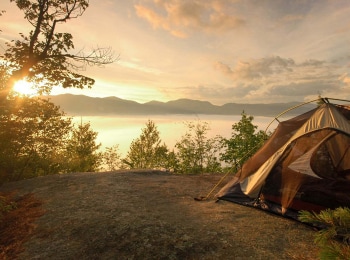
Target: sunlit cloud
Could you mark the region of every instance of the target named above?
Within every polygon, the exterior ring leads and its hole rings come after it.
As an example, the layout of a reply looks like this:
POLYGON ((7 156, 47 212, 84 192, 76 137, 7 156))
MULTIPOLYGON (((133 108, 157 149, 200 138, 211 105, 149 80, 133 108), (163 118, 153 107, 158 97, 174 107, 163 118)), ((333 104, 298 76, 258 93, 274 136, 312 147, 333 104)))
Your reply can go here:
POLYGON ((124 66, 124 67, 133 69, 148 73, 151 73, 157 75, 161 74, 161 71, 155 68, 146 67, 141 65, 134 62, 132 62, 120 60, 118 63, 120 66, 124 66))
POLYGON ((177 37, 184 38, 188 37, 190 33, 198 30, 199 31, 211 33, 216 32, 223 32, 235 29, 244 25, 245 24, 245 20, 231 12, 227 1, 220 1, 216 0, 208 1, 200 1, 172 0, 168 1, 156 0, 152 3, 147 3, 147 5, 141 3, 135 5, 135 9, 138 16, 144 19, 152 25, 154 29, 160 28, 171 33, 173 35, 177 37))
MULTIPOLYGON (((83 16, 59 26, 60 31, 73 33, 76 49, 87 49, 91 46, 111 47, 120 58, 116 63, 100 68, 88 68, 83 74, 95 79, 96 83, 91 90, 61 89, 59 93, 77 93, 92 96, 115 96, 141 102, 153 100, 165 101, 180 98, 207 100, 218 105, 230 102, 268 103, 273 102, 298 101, 322 94, 335 97, 350 98, 350 54, 349 50, 350 34, 350 6, 348 0, 287 1, 279 0, 258 1, 254 0, 159 0, 105 1, 91 0, 89 8, 83 16)), ((1 55, 6 47, 4 41, 20 38, 18 32, 28 32, 23 16, 14 3, 9 1, 2 8, 9 12, 0 18, 5 27, 1 28, 0 39, 1 55)))
POLYGON ((308 96, 327 93, 338 96, 345 93, 340 94, 344 86, 350 84, 350 79, 347 75, 341 74, 342 68, 333 63, 320 60, 308 60, 298 63, 289 58, 283 58, 276 56, 259 59, 253 59, 245 61, 240 61, 234 66, 230 66, 221 62, 214 63, 214 68, 222 73, 232 80, 232 85, 245 90, 240 93, 242 98, 259 98, 264 100, 281 98, 286 97, 295 97, 295 100, 308 96), (253 88, 248 88, 245 86, 256 86, 253 88))
POLYGON ((344 84, 350 86, 350 76, 346 73, 345 73, 339 77, 339 80, 343 82, 344 84))
POLYGON ((232 68, 221 62, 214 63, 214 67, 233 79, 234 80, 255 80, 270 76, 274 74, 277 75, 285 72, 289 73, 293 71, 293 67, 295 67, 295 63, 292 59, 288 59, 282 58, 278 56, 274 56, 266 58, 258 59, 253 59, 245 61, 239 61, 234 68, 232 68))

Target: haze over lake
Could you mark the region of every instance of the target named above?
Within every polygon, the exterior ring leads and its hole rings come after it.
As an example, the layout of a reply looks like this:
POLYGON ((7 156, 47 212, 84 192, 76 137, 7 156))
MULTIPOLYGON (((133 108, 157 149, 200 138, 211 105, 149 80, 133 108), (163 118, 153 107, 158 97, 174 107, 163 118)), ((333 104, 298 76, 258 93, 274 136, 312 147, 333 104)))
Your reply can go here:
MULTIPOLYGON (((228 138, 231 136, 232 130, 232 125, 240 121, 242 115, 177 115, 171 114, 173 115, 123 116, 91 116, 73 117, 73 122, 77 124, 90 122, 92 128, 96 133, 98 131, 97 142, 102 144, 102 149, 118 144, 119 146, 119 150, 124 157, 129 149, 131 142, 135 139, 139 137, 148 120, 152 120, 160 133, 161 140, 167 145, 169 149, 172 149, 177 141, 180 141, 182 136, 186 133, 187 128, 184 123, 184 122, 201 120, 199 121, 209 123, 210 129, 207 136, 212 137, 219 135, 228 138)), ((253 122, 253 124, 258 126, 258 130, 265 130, 267 126, 273 119, 272 117, 255 116, 253 122)), ((273 123, 268 130, 272 131, 276 127, 276 123, 273 123)))

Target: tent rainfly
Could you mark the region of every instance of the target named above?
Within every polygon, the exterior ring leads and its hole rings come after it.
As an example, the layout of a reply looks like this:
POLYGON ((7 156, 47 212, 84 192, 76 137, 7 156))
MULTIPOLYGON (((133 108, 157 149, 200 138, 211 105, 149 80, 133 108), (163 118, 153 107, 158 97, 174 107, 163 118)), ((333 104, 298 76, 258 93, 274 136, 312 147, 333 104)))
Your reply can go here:
POLYGON ((350 207, 350 106, 340 105, 329 103, 328 99, 324 99, 325 103, 310 111, 285 121, 280 122, 275 131, 262 147, 250 158, 246 162, 234 176, 216 195, 218 199, 230 201, 245 205, 259 208, 296 219, 300 210, 313 211, 317 213, 326 208, 334 209, 338 207, 350 207))

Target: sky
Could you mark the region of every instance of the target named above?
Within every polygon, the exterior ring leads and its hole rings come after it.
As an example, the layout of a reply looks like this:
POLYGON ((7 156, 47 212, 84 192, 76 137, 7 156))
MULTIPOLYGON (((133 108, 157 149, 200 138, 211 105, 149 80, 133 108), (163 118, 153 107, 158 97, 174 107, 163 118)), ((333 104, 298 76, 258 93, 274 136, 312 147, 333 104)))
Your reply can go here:
MULTIPOLYGON (((52 94, 69 93, 100 97, 113 96, 143 103, 154 100, 164 102, 184 98, 208 101, 215 105, 222 105, 226 103, 270 103, 313 100, 319 96, 333 98, 350 99, 350 0, 127 0, 90 0, 89 6, 83 16, 59 26, 58 31, 72 33, 76 50, 98 47, 111 47, 119 60, 103 67, 90 67, 81 73, 97 80, 92 89, 79 90, 58 88, 53 90, 52 94)), ((15 4, 8 0, 0 5, 0 9, 7 11, 0 19, 0 53, 5 47, 4 42, 11 39, 17 39, 20 32, 28 34, 30 27, 15 4)))

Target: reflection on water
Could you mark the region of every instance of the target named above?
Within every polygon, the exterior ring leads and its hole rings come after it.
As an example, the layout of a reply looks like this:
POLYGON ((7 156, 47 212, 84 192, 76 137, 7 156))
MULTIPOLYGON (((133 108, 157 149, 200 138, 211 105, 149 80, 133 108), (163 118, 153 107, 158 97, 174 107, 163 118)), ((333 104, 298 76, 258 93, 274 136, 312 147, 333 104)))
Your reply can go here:
MULTIPOLYGON (((169 149, 173 148, 176 142, 180 140, 187 130, 183 122, 190 121, 196 121, 198 120, 209 123, 210 128, 207 137, 212 137, 219 135, 228 138, 231 136, 232 130, 232 125, 240 121, 241 115, 232 116, 212 115, 151 115, 147 116, 107 116, 109 117, 94 116, 74 117, 73 122, 77 124, 90 122, 92 129, 96 132, 98 132, 97 143, 102 143, 102 149, 118 144, 119 146, 119 151, 125 156, 133 140, 139 137, 148 120, 152 120, 156 125, 161 137, 162 141, 167 145, 169 149)), ((257 125, 259 130, 264 130, 273 119, 270 117, 254 117, 253 124, 257 125)), ((272 130, 276 127, 275 123, 270 126, 269 130, 272 130)))

